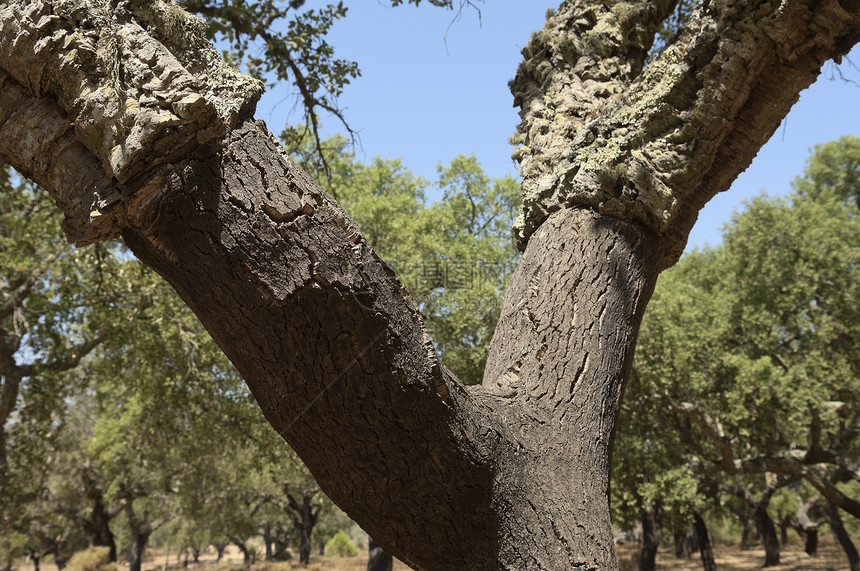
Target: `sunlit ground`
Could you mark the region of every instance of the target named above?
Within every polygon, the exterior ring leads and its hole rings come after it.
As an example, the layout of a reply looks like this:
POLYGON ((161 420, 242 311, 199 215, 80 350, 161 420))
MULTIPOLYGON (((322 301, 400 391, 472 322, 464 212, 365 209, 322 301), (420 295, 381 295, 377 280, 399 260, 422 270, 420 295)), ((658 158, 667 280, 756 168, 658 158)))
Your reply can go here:
MULTIPOLYGON (((781 548, 781 565, 768 568, 777 571, 850 571, 844 552, 831 538, 822 536, 817 556, 813 557, 806 556, 798 539, 781 548)), ((362 551, 358 556, 346 558, 312 555, 310 565, 305 567, 294 561, 273 563, 257 562, 251 567, 252 571, 286 571, 302 569, 310 571, 366 571, 367 553, 362 551)), ((717 567, 721 571, 735 571, 761 569, 764 561, 764 549, 740 550, 737 545, 718 544, 715 549, 717 567)), ((199 565, 189 561, 188 571, 244 571, 241 552, 230 546, 219 564, 215 562, 216 553, 211 548, 201 555, 199 565)), ((697 552, 691 559, 676 559, 670 546, 660 549, 657 559, 657 570, 699 571, 703 568, 697 552)), ((178 558, 175 550, 167 553, 163 550, 151 549, 145 560, 144 571, 183 571, 182 559, 178 558)), ((637 544, 618 545, 621 571, 636 571, 638 567, 639 548, 637 544)), ((21 558, 12 568, 17 571, 33 571, 33 564, 21 558)), ((57 571, 57 567, 48 559, 41 562, 40 571, 57 571)), ((394 571, 407 571, 409 567, 395 560, 394 571)), ((118 564, 117 571, 123 571, 126 567, 118 564)))
MULTIPOLYGON (((767 568, 776 571, 850 571, 846 556, 840 547, 830 537, 821 537, 818 554, 811 558, 804 553, 802 545, 798 539, 781 548, 781 565, 767 568)), ((718 544, 715 548, 715 559, 719 571, 733 571, 761 569, 765 559, 764 550, 759 548, 741 551, 737 545, 728 545, 718 544)), ((657 570, 701 571, 702 564, 697 551, 691 559, 676 559, 670 546, 659 551, 656 561, 657 570)), ((621 563, 621 571, 635 571, 638 567, 639 547, 635 544, 618 546, 621 563)))

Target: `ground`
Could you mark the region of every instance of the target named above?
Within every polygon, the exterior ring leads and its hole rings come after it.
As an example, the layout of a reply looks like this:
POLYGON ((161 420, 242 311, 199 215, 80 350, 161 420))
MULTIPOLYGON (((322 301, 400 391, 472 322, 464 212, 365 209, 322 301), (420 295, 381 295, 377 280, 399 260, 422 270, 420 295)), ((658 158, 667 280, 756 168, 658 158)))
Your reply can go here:
MULTIPOLYGON (((800 543, 795 541, 782 548, 782 565, 767 568, 774 571, 850 571, 843 550, 828 537, 821 540, 818 556, 810 557, 805 554, 800 543)), ((309 567, 300 566, 297 562, 271 563, 260 562, 253 565, 250 571, 288 571, 300 569, 310 571, 365 571, 367 563, 367 553, 363 551, 358 556, 349 558, 329 557, 313 555, 309 567)), ((719 571, 742 571, 762 568, 764 557, 763 549, 740 550, 737 545, 718 544, 715 550, 716 561, 719 571)), ((210 550, 201 556, 199 565, 189 564, 188 571, 243 571, 242 559, 237 549, 230 547, 223 561, 216 565, 214 550, 210 550)), ((662 548, 657 556, 657 570, 698 571, 702 569, 698 554, 688 560, 674 558, 671 548, 662 548)), ((168 561, 168 571, 183 571, 183 567, 177 558, 175 550, 168 554, 161 550, 149 550, 144 565, 144 571, 163 571, 168 561)), ((637 544, 618 545, 621 571, 636 571, 639 549, 637 544)), ((16 571, 32 571, 33 565, 22 559, 12 568, 16 571)), ((43 561, 39 571, 58 571, 52 562, 43 561)), ((395 560, 394 571, 408 571, 409 567, 395 560)), ((119 565, 117 571, 122 571, 126 568, 119 565)))
MULTIPOLYGON (((804 553, 802 544, 797 540, 781 548, 781 565, 766 569, 777 571, 850 571, 845 554, 840 547, 828 538, 822 537, 818 554, 814 557, 810 557, 804 553)), ((762 568, 765 557, 763 548, 742 550, 736 545, 728 545, 718 544, 715 548, 715 560, 720 571, 742 571, 762 568)), ((702 565, 697 552, 690 560, 676 559, 671 548, 663 548, 659 551, 656 561, 658 570, 701 571, 702 565)), ((621 571, 635 571, 638 567, 639 546, 635 544, 617 546, 621 563, 621 571)))

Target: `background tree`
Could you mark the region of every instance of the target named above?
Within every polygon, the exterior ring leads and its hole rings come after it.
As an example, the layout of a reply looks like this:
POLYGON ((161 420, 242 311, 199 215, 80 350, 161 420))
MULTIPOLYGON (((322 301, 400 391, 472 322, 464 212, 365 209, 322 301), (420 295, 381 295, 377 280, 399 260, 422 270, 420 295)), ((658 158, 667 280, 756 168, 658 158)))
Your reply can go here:
MULTIPOLYGON (((752 201, 726 228, 723 245, 687 255, 661 278, 644 325, 628 401, 639 410, 654 406, 653 417, 675 426, 648 432, 661 440, 659 445, 642 448, 647 460, 635 460, 636 473, 650 462, 672 462, 680 457, 693 458, 693 469, 700 475, 722 474, 731 477, 738 496, 753 507, 759 527, 768 532, 768 565, 778 562, 778 543, 767 508, 771 496, 781 487, 802 478, 831 504, 859 517, 851 490, 841 484, 857 478, 857 413, 855 405, 860 377, 856 303, 860 249, 857 202, 860 139, 846 138, 817 147, 802 178, 796 179, 790 200, 761 197, 752 201), (770 482, 743 481, 741 475, 770 475, 770 482)), ((620 434, 636 434, 635 412, 625 417, 620 434)))

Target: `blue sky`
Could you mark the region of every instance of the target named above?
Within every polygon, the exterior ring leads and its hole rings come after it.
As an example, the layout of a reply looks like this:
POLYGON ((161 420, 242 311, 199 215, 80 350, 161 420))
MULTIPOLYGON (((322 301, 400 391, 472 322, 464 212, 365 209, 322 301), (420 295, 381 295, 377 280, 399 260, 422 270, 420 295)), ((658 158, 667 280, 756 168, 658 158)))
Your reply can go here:
MULTIPOLYGON (((339 101, 351 126, 360 133, 359 157, 369 160, 374 157, 402 158, 409 170, 434 181, 438 162, 447 163, 459 153, 475 154, 490 176, 517 175, 508 140, 519 120, 507 85, 521 59, 520 52, 531 32, 541 29, 547 9, 557 7, 558 0, 495 0, 476 3, 482 15, 467 7, 458 21, 452 22, 455 13, 428 5, 393 8, 379 0, 354 0, 346 3, 350 14, 331 31, 330 40, 339 56, 357 61, 363 74, 348 86, 339 101)), ((833 66, 829 63, 818 82, 802 94, 801 99, 750 167, 729 190, 715 198, 701 213, 690 237, 689 245, 717 244, 720 240, 719 230, 743 201, 765 189, 773 195, 790 191, 790 181, 801 173, 811 147, 848 134, 860 136, 859 86, 833 78, 833 66)), ((256 113, 277 133, 287 121, 300 121, 287 86, 278 86, 264 96, 256 113)), ((330 134, 342 130, 334 118, 326 118, 324 127, 330 134)), ((860 72, 847 64, 842 66, 844 75, 860 81, 860 72)), ((860 65, 860 48, 855 48, 850 57, 860 65)), ((310 0, 309 8, 327 4, 322 0, 310 0)))

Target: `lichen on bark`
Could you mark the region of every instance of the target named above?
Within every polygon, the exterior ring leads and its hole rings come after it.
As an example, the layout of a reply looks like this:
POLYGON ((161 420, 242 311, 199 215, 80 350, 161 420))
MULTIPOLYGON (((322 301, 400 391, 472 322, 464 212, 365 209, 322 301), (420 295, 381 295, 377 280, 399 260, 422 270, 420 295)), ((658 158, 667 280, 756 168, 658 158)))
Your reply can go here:
POLYGON ((521 249, 550 213, 566 207, 586 207, 615 218, 645 226, 664 239, 666 252, 664 268, 678 258, 699 210, 716 193, 727 189, 733 179, 746 167, 794 103, 800 91, 813 82, 826 59, 846 53, 858 38, 858 7, 832 0, 826 2, 761 0, 754 2, 714 1, 702 3, 682 29, 677 38, 643 69, 644 56, 656 31, 655 16, 667 15, 674 3, 635 2, 595 3, 582 0, 567 2, 529 42, 512 88, 522 121, 513 139, 523 178, 523 203, 514 231, 521 249))
MULTIPOLYGON (((101 161, 106 174, 124 187, 123 203, 133 212, 155 188, 163 186, 156 172, 170 162, 181 160, 197 145, 222 137, 241 120, 252 115, 263 84, 226 65, 205 36, 205 22, 183 11, 176 3, 159 0, 134 0, 107 2, 98 0, 68 1, 20 0, 0 6, 0 66, 35 95, 54 97, 74 125, 78 140, 101 161)), ((105 214, 94 204, 93 217, 105 214)))

